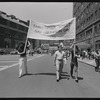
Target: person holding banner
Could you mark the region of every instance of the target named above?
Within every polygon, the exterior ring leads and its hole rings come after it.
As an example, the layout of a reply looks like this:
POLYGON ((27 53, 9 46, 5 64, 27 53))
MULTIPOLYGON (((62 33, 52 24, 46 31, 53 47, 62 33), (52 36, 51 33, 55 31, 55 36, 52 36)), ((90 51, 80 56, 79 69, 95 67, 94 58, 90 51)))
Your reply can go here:
POLYGON ((70 70, 70 75, 73 79, 74 78, 73 73, 73 69, 75 73, 74 72, 75 76, 75 81, 78 82, 78 62, 77 58, 81 57, 80 56, 79 54, 79 50, 78 46, 73 45, 71 49, 71 57, 70 70), (72 48, 75 46, 75 49, 72 48))
POLYGON ((64 53, 62 46, 60 45, 59 44, 58 49, 55 53, 54 56, 54 65, 56 66, 56 70, 57 82, 60 80, 63 67, 63 63, 65 55, 65 51, 64 53))
POLYGON ((25 74, 28 74, 27 69, 27 61, 26 50, 26 48, 27 50, 30 45, 30 43, 28 41, 25 48, 25 43, 21 42, 20 42, 16 48, 18 51, 19 56, 20 54, 19 65, 19 78, 22 77, 23 64, 24 64, 25 74), (24 51, 24 49, 25 49, 25 50, 24 51))

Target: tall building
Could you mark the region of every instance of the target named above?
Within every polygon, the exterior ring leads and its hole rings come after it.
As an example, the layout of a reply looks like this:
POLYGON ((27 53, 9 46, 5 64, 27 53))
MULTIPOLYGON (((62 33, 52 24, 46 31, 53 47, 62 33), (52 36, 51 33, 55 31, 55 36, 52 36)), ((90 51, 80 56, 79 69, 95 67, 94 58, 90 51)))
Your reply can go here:
POLYGON ((96 49, 100 49, 100 3, 98 2, 74 2, 73 5, 73 17, 76 17, 76 42, 77 44, 81 44, 85 42, 86 43, 90 44, 90 48, 94 50, 96 49))
MULTIPOLYGON (((22 41, 25 42, 28 30, 29 22, 29 21, 26 22, 22 20, 17 18, 13 15, 8 15, 4 12, 0 11, 0 48, 2 48, 7 49, 5 48, 10 49, 14 49, 18 43, 22 41)), ((36 47, 35 46, 35 40, 30 40, 30 41, 32 45, 31 49, 32 48, 36 47)))

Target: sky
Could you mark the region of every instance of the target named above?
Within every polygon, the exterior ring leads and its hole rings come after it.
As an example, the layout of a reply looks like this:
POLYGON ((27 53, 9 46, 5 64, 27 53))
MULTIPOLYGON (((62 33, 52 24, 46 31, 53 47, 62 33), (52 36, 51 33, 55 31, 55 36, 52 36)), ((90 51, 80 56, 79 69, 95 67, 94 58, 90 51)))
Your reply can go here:
POLYGON ((2 11, 8 14, 9 15, 15 15, 16 17, 17 18, 18 18, 25 21, 30 20, 30 19, 33 20, 44 23, 49 24, 55 23, 61 21, 63 21, 69 19, 73 17, 73 3, 71 2, 0 2, 0 11, 2 11))

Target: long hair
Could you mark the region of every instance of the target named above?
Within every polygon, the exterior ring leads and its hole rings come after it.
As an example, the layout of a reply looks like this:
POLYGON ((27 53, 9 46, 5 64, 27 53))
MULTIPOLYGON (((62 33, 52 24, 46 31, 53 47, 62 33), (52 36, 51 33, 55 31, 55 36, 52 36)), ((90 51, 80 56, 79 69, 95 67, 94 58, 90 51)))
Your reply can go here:
POLYGON ((79 47, 76 45, 75 48, 75 53, 79 53, 80 51, 79 47))
POLYGON ((23 52, 24 50, 25 43, 21 42, 17 45, 16 49, 20 52, 23 52))

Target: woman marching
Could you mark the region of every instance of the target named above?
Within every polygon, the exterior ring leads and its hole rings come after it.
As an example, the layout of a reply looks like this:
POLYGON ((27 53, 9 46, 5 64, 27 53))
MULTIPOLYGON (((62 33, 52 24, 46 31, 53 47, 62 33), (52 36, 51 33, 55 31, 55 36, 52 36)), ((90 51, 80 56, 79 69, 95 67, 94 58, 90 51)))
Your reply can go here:
POLYGON ((78 82, 78 62, 77 58, 80 58, 80 56, 79 52, 80 54, 78 46, 75 46, 74 44, 71 48, 71 57, 70 70, 70 75, 73 79, 74 78, 73 73, 74 71, 75 77, 75 81, 78 82), (75 48, 74 50, 74 45, 75 47, 75 48))
POLYGON ((22 76, 23 69, 25 69, 25 75, 28 74, 27 69, 27 58, 26 51, 29 47, 30 45, 29 41, 28 43, 27 41, 26 48, 25 47, 25 43, 21 42, 20 42, 16 48, 18 51, 19 56, 20 54, 19 63, 19 78, 23 77, 22 76), (25 52, 24 49, 24 47, 25 48, 25 52), (24 67, 23 65, 24 63, 24 67))

